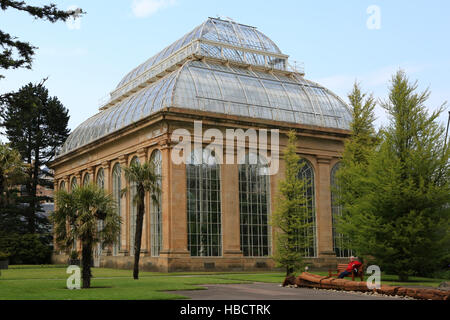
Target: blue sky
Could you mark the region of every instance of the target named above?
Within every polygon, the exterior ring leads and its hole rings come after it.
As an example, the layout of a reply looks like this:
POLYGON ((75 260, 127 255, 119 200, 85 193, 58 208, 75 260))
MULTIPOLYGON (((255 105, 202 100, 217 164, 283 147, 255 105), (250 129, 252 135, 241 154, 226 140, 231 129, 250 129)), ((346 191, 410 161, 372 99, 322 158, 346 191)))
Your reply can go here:
MULTIPOLYGON (((200 24, 210 16, 229 17, 240 23, 254 26, 271 38, 290 59, 305 63, 306 79, 319 82, 346 100, 355 78, 361 82, 363 89, 382 99, 386 96, 391 75, 400 68, 404 69, 412 80, 418 80, 420 90, 430 87, 432 92, 428 106, 433 111, 445 101, 450 101, 450 0, 411 1, 400 0, 390 1, 373 0, 311 1, 280 0, 274 1, 229 0, 225 1, 203 0, 71 0, 56 1, 62 10, 76 5, 87 12, 78 25, 56 24, 36 20, 25 14, 10 10, 0 12, 0 29, 16 36, 23 41, 28 41, 38 47, 32 70, 19 70, 3 72, 7 79, 0 80, 0 93, 16 90, 28 82, 38 82, 45 77, 49 77, 47 84, 51 95, 57 96, 69 110, 71 118, 69 125, 72 129, 97 112, 99 100, 113 90, 122 77, 132 69, 200 24), (371 5, 377 5, 381 11, 381 29, 371 31, 366 23, 370 16, 366 9, 371 5)), ((376 111, 378 125, 387 124, 387 116, 379 106, 376 111)), ((447 123, 447 111, 439 118, 442 123, 447 123)), ((49 1, 28 1, 36 4, 49 3, 49 1)))

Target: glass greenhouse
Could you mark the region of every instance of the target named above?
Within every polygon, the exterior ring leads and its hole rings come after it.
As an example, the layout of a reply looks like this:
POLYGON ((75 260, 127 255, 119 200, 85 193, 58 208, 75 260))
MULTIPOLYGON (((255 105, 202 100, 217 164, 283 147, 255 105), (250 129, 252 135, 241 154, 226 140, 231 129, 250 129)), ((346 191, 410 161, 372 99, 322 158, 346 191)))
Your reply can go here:
POLYGON ((337 96, 318 84, 305 79, 302 73, 288 70, 288 56, 283 54, 273 41, 253 27, 209 17, 204 23, 133 70, 122 79, 115 90, 111 93, 109 101, 102 107, 100 112, 83 123, 72 133, 61 150, 60 155, 68 153, 111 133, 115 132, 166 108, 174 107, 206 111, 223 114, 296 123, 331 128, 348 129, 351 116, 346 104, 337 96))

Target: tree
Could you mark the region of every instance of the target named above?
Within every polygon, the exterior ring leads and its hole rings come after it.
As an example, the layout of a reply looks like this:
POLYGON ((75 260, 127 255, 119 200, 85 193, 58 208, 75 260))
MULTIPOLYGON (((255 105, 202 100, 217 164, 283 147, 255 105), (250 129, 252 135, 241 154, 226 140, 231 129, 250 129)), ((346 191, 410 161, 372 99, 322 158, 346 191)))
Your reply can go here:
POLYGON ((361 257, 367 254, 368 246, 368 242, 365 235, 373 231, 367 228, 371 225, 364 220, 372 218, 365 216, 358 206, 358 199, 365 194, 368 162, 375 149, 379 142, 374 126, 375 117, 374 110, 376 103, 373 95, 368 95, 362 92, 359 84, 355 81, 352 91, 348 94, 352 116, 352 121, 350 125, 351 132, 351 136, 345 143, 342 159, 340 163, 340 167, 336 175, 336 187, 334 191, 337 196, 336 203, 342 207, 342 215, 336 219, 338 232, 344 235, 344 243, 348 247, 344 249, 350 249, 354 251, 361 257))
POLYGON ((66 250, 70 250, 75 240, 78 239, 82 242, 82 270, 83 288, 90 288, 92 253, 93 246, 98 243, 102 243, 103 247, 114 243, 119 235, 120 229, 121 219, 117 212, 115 202, 111 195, 107 195, 104 190, 93 184, 88 185, 76 187, 71 193, 61 190, 56 193, 56 200, 57 210, 51 214, 51 219, 54 224, 54 233, 56 242, 61 249, 66 250), (98 230, 98 220, 103 220, 103 228, 98 230))
POLYGON ((302 258, 306 248, 310 247, 311 236, 302 231, 312 225, 308 220, 310 213, 307 205, 306 188, 310 182, 299 179, 299 173, 304 163, 301 163, 299 157, 296 153, 296 135, 295 131, 290 131, 288 135, 289 140, 286 148, 284 152, 284 156, 286 167, 285 174, 285 178, 279 182, 279 193, 277 197, 276 208, 272 217, 272 224, 276 229, 276 252, 274 256, 277 266, 285 268, 287 276, 302 267, 303 263, 302 258))
MULTIPOLYGON (((155 172, 155 168, 153 163, 146 162, 142 164, 135 160, 129 167, 125 167, 124 170, 125 177, 128 181, 130 185, 136 188, 135 196, 132 200, 133 204, 137 206, 136 224, 134 250, 134 261, 133 278, 138 280, 139 270, 139 265, 141 246, 142 233, 144 213, 145 213, 145 196, 146 192, 150 192, 153 201, 158 202, 158 194, 160 193, 159 176, 155 172)), ((128 191, 128 188, 123 188, 122 193, 128 191)))
POLYGON ((430 115, 427 111, 425 104, 429 96, 429 90, 417 93, 417 82, 411 83, 402 70, 393 76, 388 99, 381 104, 389 115, 389 125, 381 131, 381 142, 368 159, 367 172, 363 178, 360 193, 350 209, 353 225, 353 232, 360 243, 359 249, 374 257, 376 262, 387 272, 398 274, 401 281, 406 281, 410 275, 428 275, 440 267, 440 263, 449 258, 447 249, 450 245, 449 233, 450 193, 449 148, 445 148, 445 129, 436 121, 443 110, 443 106, 430 115))
POLYGON ((15 233, 21 233, 25 232, 23 220, 24 210, 19 205, 18 186, 24 181, 26 167, 18 151, 11 148, 6 144, 0 143, 0 232, 15 233))
POLYGON ((65 141, 69 134, 68 123, 69 119, 68 111, 56 97, 50 97, 48 91, 44 86, 45 80, 38 85, 29 84, 21 88, 18 92, 8 95, 1 115, 3 119, 2 125, 6 130, 6 135, 12 147, 19 151, 24 161, 28 164, 27 177, 25 185, 28 206, 27 218, 29 233, 35 233, 38 228, 41 218, 36 214, 40 211, 40 202, 49 198, 37 196, 37 185, 53 188, 53 184, 51 180, 44 178, 49 175, 48 170, 43 170, 55 156, 58 149, 65 141))
MULTIPOLYGON (((1 30, 0 31, 0 46, 4 49, 0 54, 0 69, 11 69, 24 68, 31 69, 33 57, 37 48, 28 43, 17 40, 17 38, 1 30)), ((45 5, 41 7, 26 5, 25 1, 4 0, 0 0, 0 9, 4 11, 8 9, 14 9, 25 12, 37 19, 42 19, 50 21, 52 23, 59 21, 65 21, 70 18, 75 18, 84 13, 81 9, 68 11, 58 10, 55 4, 45 5)), ((0 74, 0 79, 5 77, 0 74)))

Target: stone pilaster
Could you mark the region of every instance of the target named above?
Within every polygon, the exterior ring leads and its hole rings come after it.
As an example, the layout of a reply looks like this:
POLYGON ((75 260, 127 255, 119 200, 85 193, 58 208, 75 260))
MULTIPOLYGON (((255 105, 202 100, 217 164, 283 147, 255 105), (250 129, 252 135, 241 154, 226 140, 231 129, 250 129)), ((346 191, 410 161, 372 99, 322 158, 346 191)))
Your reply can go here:
POLYGON ((317 190, 317 218, 318 258, 335 258, 335 254, 333 251, 332 224, 331 201, 330 176, 331 170, 330 165, 331 157, 317 157, 318 168, 317 169, 318 175, 316 191, 317 190))
MULTIPOLYGON (((141 246, 141 253, 146 255, 149 251, 149 218, 150 206, 149 197, 147 193, 144 201, 145 209, 143 223, 142 237, 141 246)), ((147 152, 146 148, 142 148, 137 151, 137 155, 139 160, 141 164, 147 162, 147 152)))
POLYGON ((160 255, 167 258, 181 256, 185 256, 189 254, 187 247, 187 232, 186 173, 186 169, 185 164, 177 165, 173 164, 171 158, 171 146, 168 139, 161 142, 162 164, 162 196, 163 248, 160 255))
POLYGON ((238 165, 236 164, 223 164, 221 167, 221 188, 222 224, 223 256, 226 257, 238 257, 242 256, 242 252, 240 249, 240 219, 239 196, 238 165))
MULTIPOLYGON (((129 191, 122 195, 120 200, 121 212, 122 221, 121 232, 121 244, 119 253, 124 255, 128 255, 128 241, 129 227, 128 229, 129 223, 129 208, 128 204, 129 196, 129 191)), ((119 157, 119 163, 121 167, 121 189, 127 187, 127 181, 125 177, 124 170, 123 170, 127 165, 127 157, 128 156, 124 155, 119 157)))

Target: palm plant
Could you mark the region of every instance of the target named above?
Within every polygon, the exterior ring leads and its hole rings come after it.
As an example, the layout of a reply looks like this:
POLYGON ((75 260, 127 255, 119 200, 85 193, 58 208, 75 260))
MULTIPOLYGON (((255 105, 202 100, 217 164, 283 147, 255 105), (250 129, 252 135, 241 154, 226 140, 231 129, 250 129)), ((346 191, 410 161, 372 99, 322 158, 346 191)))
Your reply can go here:
POLYGON ((111 195, 107 195, 104 190, 93 184, 76 187, 71 193, 61 190, 56 193, 56 198, 57 210, 51 214, 51 219, 54 224, 54 230, 56 242, 63 250, 70 250, 75 240, 78 239, 82 242, 82 270, 83 288, 90 288, 92 252, 95 244, 100 243, 104 246, 112 244, 116 241, 120 231, 121 218, 117 213, 115 202, 111 195), (103 220, 103 228, 98 230, 98 220, 103 220))
MULTIPOLYGON (((133 161, 129 167, 125 167, 124 170, 125 177, 128 181, 136 190, 134 198, 132 199, 133 203, 137 207, 135 236, 134 241, 134 259, 133 278, 138 280, 139 270, 139 263, 141 248, 142 231, 143 227, 143 221, 145 210, 145 196, 146 192, 150 193, 153 201, 158 202, 158 194, 161 192, 159 182, 159 176, 156 172, 154 164, 149 162, 141 164, 137 161, 133 161)), ((128 188, 122 189, 122 194, 128 191, 128 188)))

